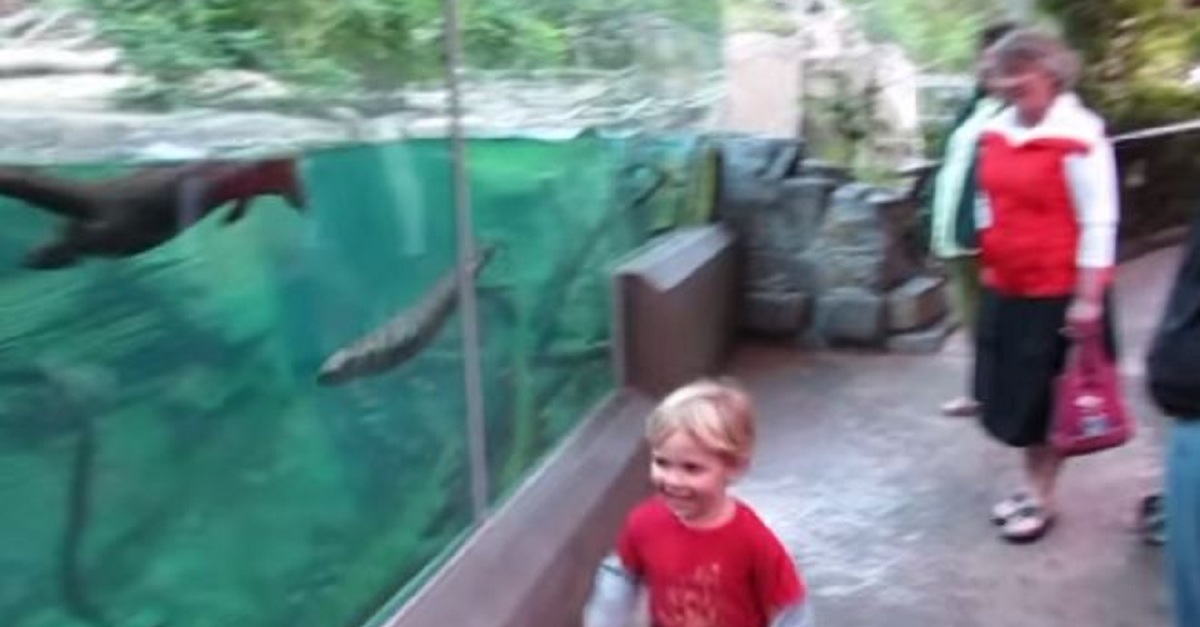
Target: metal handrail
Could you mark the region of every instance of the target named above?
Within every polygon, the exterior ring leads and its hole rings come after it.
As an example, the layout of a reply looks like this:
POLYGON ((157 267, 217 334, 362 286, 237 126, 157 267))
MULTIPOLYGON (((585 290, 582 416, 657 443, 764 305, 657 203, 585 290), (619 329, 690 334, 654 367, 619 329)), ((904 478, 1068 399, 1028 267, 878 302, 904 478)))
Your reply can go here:
POLYGON ((1150 139, 1185 134, 1192 132, 1200 132, 1200 117, 1192 120, 1134 131, 1116 136, 1111 139, 1114 144, 1121 144, 1126 142, 1144 139, 1150 139))

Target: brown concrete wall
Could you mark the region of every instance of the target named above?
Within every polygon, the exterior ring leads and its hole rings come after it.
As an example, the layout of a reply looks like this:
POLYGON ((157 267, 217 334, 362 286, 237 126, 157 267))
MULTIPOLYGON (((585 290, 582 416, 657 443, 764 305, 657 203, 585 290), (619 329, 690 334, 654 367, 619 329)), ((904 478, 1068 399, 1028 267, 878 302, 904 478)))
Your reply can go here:
POLYGON ((736 284, 732 238, 721 226, 710 226, 673 233, 637 252, 615 273, 614 368, 625 375, 621 390, 611 394, 498 511, 469 540, 436 576, 388 621, 385 627, 578 627, 580 611, 589 594, 596 564, 612 547, 618 527, 629 509, 648 494, 648 454, 642 439, 644 421, 659 392, 719 368, 726 355, 732 335, 736 284))
POLYGON ((523 487, 481 527, 451 561, 386 624, 390 627, 577 627, 579 612, 590 590, 592 572, 600 557, 611 547, 618 525, 628 508, 646 494, 646 453, 640 441, 642 419, 653 406, 649 398, 627 391, 612 395, 523 487))
POLYGON ((616 270, 615 287, 617 366, 618 382, 652 396, 660 396, 698 376, 715 373, 724 362, 732 346, 736 325, 736 305, 739 291, 736 253, 732 233, 720 224, 680 230, 648 247, 616 270))

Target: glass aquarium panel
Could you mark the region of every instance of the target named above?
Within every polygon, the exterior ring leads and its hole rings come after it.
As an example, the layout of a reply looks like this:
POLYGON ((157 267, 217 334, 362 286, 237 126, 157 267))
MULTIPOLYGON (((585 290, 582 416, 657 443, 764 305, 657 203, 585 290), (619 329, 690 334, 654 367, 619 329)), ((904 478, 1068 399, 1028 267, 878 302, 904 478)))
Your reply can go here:
POLYGON ((705 222, 711 217, 717 162, 706 137, 715 121, 723 92, 720 3, 714 0, 660 1, 537 0, 515 3, 499 0, 463 0, 460 6, 465 55, 462 90, 475 228, 479 245, 497 248, 495 272, 477 285, 482 322, 489 475, 493 500, 510 493, 615 385, 610 358, 612 337, 610 272, 621 259, 654 236, 681 225, 705 222))
MULTIPOLYGON (((472 521, 461 322, 454 286, 456 247, 440 0, 263 3, 237 0, 18 0, 0 3, 0 31, 11 57, 0 95, 0 210, 9 216, 0 238, 0 507, 0 623, 5 627, 351 627, 398 605, 470 530, 472 521)), ((472 0, 461 5, 466 54, 464 113, 479 258, 474 266, 481 319, 490 496, 507 495, 611 388, 608 270, 655 234, 709 219, 716 163, 705 139, 721 93, 720 7, 716 1, 472 0)))
POLYGON ((470 524, 460 331, 453 289, 455 246, 447 143, 436 139, 314 149, 303 156, 164 164, 0 168, 0 208, 9 218, 0 239, 0 529, 0 614, 6 627, 157 626, 356 626, 444 551, 470 524))

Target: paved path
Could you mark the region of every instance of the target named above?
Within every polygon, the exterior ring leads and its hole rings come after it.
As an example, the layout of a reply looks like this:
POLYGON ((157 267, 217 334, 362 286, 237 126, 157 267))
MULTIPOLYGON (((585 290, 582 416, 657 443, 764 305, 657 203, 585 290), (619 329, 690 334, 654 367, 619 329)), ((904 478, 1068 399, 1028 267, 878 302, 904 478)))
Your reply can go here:
POLYGON ((1119 277, 1118 294, 1127 396, 1142 424, 1138 439, 1123 448, 1070 463, 1060 496, 1064 511, 1054 532, 1038 544, 1020 547, 1002 543, 986 517, 990 504, 1017 484, 1018 454, 993 444, 971 420, 940 417, 935 408, 962 388, 970 361, 961 336, 955 337, 939 355, 925 356, 808 353, 750 345, 738 353, 732 370, 758 394, 762 424, 759 453, 752 471, 736 489, 782 537, 800 561, 811 586, 821 627, 1164 627, 1168 624, 1160 549, 1145 547, 1128 529, 1130 514, 1139 496, 1156 485, 1164 421, 1149 404, 1141 384, 1141 359, 1178 259, 1177 249, 1156 252, 1124 266, 1119 277))

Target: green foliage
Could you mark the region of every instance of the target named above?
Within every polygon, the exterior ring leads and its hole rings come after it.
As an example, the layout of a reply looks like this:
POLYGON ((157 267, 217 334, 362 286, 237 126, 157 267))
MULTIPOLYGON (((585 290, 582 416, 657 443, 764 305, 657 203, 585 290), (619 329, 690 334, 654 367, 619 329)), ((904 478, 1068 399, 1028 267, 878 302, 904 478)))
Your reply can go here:
POLYGON ((732 31, 754 31, 765 32, 783 36, 793 35, 797 29, 797 25, 794 18, 785 11, 781 10, 776 3, 770 0, 728 0, 728 6, 726 15, 727 27, 732 31))
POLYGON ((1126 83, 1119 89, 1100 90, 1101 99, 1099 103, 1106 117, 1112 124, 1116 133, 1151 127, 1183 120, 1193 119, 1200 115, 1200 90, 1166 83, 1162 81, 1140 79, 1126 83))
MULTIPOLYGON (((1041 0, 1041 8, 1060 22, 1062 33, 1083 58, 1084 73, 1079 91, 1103 116, 1116 133, 1200 117, 1200 91, 1184 84, 1187 69, 1200 60, 1200 14, 1179 11, 1176 3, 1157 0, 1041 0)), ((1170 227, 1184 225, 1192 216, 1195 199, 1200 192, 1196 174, 1200 167, 1195 134, 1127 142, 1117 146, 1117 160, 1126 180, 1121 189, 1121 234, 1124 239, 1145 236, 1170 227)))
MULTIPOLYGON (((969 69, 974 60, 976 34, 985 23, 1002 15, 994 0, 845 0, 854 11, 860 26, 871 40, 878 42, 893 42, 899 44, 920 64, 936 68, 940 71, 961 71, 969 69)), ((788 35, 796 31, 796 19, 775 0, 726 0, 726 19, 731 30, 753 30, 788 35)))
POLYGON ((352 0, 334 3, 317 0, 291 0, 287 2, 256 2, 236 0, 70 0, 97 16, 103 38, 121 46, 132 64, 155 80, 155 89, 141 95, 167 99, 187 92, 197 74, 209 69, 236 69, 262 72, 319 89, 342 88, 354 82, 374 85, 397 73, 414 78, 436 73, 439 67, 434 56, 420 53, 424 48, 417 44, 422 25, 434 29, 441 13, 438 0, 352 0))
MULTIPOLYGON (((356 88, 391 88, 410 81, 436 79, 443 75, 443 6, 440 0, 284 0, 265 2, 253 0, 61 0, 89 10, 99 21, 102 37, 122 47, 131 63, 153 80, 132 95, 143 102, 168 106, 195 95, 194 79, 204 70, 229 69, 263 72, 321 93, 356 88)), ((479 68, 537 68, 576 65, 622 68, 632 62, 637 23, 657 15, 699 32, 719 32, 720 8, 714 0, 572 0, 462 0, 460 11, 467 64, 479 68)))
POLYGON ((471 2, 466 4, 466 11, 462 20, 465 54, 475 67, 488 68, 509 68, 552 65, 560 65, 565 61, 569 48, 568 36, 565 30, 535 13, 513 9, 497 2, 471 2))
POLYGON ((832 70, 820 79, 828 82, 828 90, 821 95, 805 97, 806 126, 810 127, 806 137, 812 150, 823 159, 829 160, 854 170, 856 176, 862 178, 870 168, 871 142, 883 129, 883 123, 879 117, 878 102, 881 86, 873 76, 865 80, 857 79, 849 69, 832 70))
POLYGON ((860 90, 855 90, 845 75, 838 75, 836 95, 828 105, 834 128, 843 142, 845 163, 855 164, 860 145, 877 130, 879 124, 876 104, 880 89, 874 78, 860 90))
POLYGON ((1109 120, 1117 130, 1138 128, 1200 115, 1200 93, 1184 86, 1183 80, 1189 67, 1200 61, 1200 13, 1179 11, 1176 4, 1159 0, 1040 0, 1041 8, 1059 21, 1064 37, 1082 54, 1085 70, 1080 90, 1109 120))
POLYGON ((936 68, 940 71, 968 71, 974 62, 977 34, 989 21, 1004 17, 1002 6, 992 0, 849 0, 849 4, 857 9, 868 36, 877 41, 893 41, 904 47, 919 64, 936 68))

